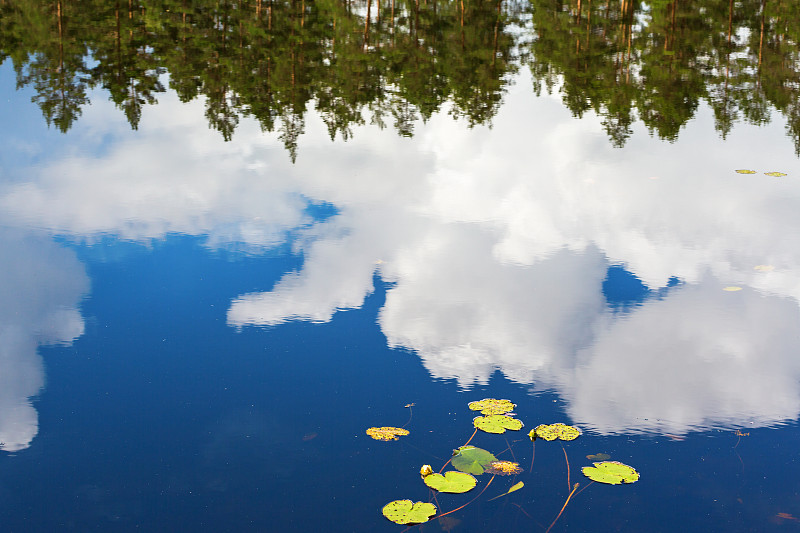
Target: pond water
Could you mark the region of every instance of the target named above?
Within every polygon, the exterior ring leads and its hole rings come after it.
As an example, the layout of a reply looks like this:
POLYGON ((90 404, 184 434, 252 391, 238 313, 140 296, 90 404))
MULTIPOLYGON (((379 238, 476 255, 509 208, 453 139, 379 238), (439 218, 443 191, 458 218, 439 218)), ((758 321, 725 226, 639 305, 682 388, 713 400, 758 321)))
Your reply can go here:
POLYGON ((800 409, 800 7, 770 0, 639 2, 634 0, 426 1, 363 0, 137 1, 119 4, 66 0, 8 0, 0 5, 0 530, 11 532, 94 531, 406 531, 380 512, 393 499, 432 502, 438 514, 411 531, 791 531, 800 528, 798 421, 800 409), (465 494, 432 493, 419 478, 422 464, 437 472, 466 442, 521 465, 516 477, 478 475, 476 488, 465 494), (524 428, 500 434, 475 431, 469 403, 484 398, 510 399, 524 428), (641 478, 631 485, 592 484, 581 472, 599 456, 635 467, 641 478), (556 421, 576 425, 583 433, 573 441, 530 440, 528 431, 556 421), (367 428, 401 426, 410 433, 388 443, 369 438, 367 428), (522 489, 497 498, 520 480, 522 489))

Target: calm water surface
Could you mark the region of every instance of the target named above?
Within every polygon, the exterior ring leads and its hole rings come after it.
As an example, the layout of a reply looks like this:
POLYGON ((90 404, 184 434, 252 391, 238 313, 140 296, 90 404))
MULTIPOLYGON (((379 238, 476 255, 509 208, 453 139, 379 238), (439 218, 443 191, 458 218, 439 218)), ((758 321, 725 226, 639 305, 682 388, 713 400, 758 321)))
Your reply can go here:
POLYGON ((681 2, 579 4, 535 0, 530 4, 467 3, 375 4, 245 2, 108 6, 17 1, 1 5, 0 136, 0 530, 11 532, 94 531, 404 531, 381 516, 381 507, 393 500, 433 501, 443 514, 414 531, 545 532, 578 482, 580 487, 550 531, 793 531, 800 528, 800 430, 800 177, 796 71, 800 13, 768 2, 712 3, 703 14, 681 2), (517 478, 480 476, 472 493, 433 495, 418 477, 423 463, 438 470, 473 433, 471 400, 510 398, 526 428, 499 435, 478 432, 470 442, 523 466, 517 478), (599 452, 638 469, 642 479, 627 486, 592 484, 580 472, 599 452), (569 443, 529 441, 528 430, 553 421, 575 424, 584 434, 569 443), (405 426, 411 433, 395 442, 374 441, 364 432, 371 426, 405 426), (524 488, 491 501, 520 480, 524 488))

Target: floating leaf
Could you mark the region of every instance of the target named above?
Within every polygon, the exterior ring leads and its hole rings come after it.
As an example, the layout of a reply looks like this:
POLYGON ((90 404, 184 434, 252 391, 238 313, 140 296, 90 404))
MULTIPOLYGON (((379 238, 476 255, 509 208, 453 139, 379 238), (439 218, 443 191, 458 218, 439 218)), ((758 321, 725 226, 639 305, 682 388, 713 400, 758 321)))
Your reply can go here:
POLYGON ((424 483, 431 488, 440 492, 455 493, 462 493, 467 492, 476 486, 477 482, 475 477, 467 473, 455 471, 448 471, 444 475, 436 473, 424 477, 424 483))
POLYGON ((472 410, 479 410, 484 415, 489 415, 502 414, 513 411, 516 406, 517 405, 508 400, 503 399, 501 400, 487 398, 482 400, 469 403, 468 407, 472 410))
POLYGON ((513 485, 507 492, 508 493, 510 493, 520 489, 524 486, 524 483, 521 481, 513 485))
POLYGON ((414 503, 410 500, 397 500, 391 502, 383 507, 382 512, 386 518, 395 523, 403 525, 408 524, 417 524, 427 522, 432 516, 436 514, 437 509, 433 504, 426 502, 418 502, 414 503))
POLYGON ((489 433, 494 433, 499 434, 503 433, 507 430, 518 430, 522 428, 523 424, 520 420, 504 415, 489 415, 485 416, 477 417, 472 421, 475 427, 489 433))
POLYGON ((508 461, 494 461, 488 464, 485 472, 490 474, 503 476, 510 475, 516 475, 522 472, 519 463, 508 461))
POLYGON ((604 461, 610 459, 610 455, 605 453, 598 453, 596 454, 591 454, 586 456, 587 459, 591 460, 604 461))
POLYGON ((420 474, 423 478, 429 475, 433 474, 433 470, 431 466, 429 465, 423 465, 420 470, 420 474))
POLYGON ((582 472, 593 481, 610 484, 633 483, 639 480, 639 473, 633 468, 620 462, 612 461, 595 462, 593 467, 583 467, 582 472))
POLYGON ((494 455, 486 450, 470 446, 464 446, 455 450, 450 462, 456 470, 457 470, 475 475, 479 475, 483 474, 486 466, 497 459, 494 455))
POLYGON ((580 436, 581 432, 577 427, 568 425, 561 423, 556 423, 548 425, 546 424, 539 425, 528 434, 532 441, 536 438, 542 438, 545 440, 550 441, 558 439, 569 441, 573 440, 580 436))
POLYGON ((725 291, 730 292, 734 292, 742 290, 742 287, 736 286, 727 286, 722 289, 725 291))
POLYGON ((524 485, 525 484, 521 481, 515 484, 506 492, 492 498, 486 501, 491 501, 495 499, 499 498, 517 490, 521 489, 524 485))
POLYGON ((765 172, 765 175, 773 177, 783 177, 787 175, 786 173, 780 172, 765 172))
POLYGON ((391 440, 398 440, 398 436, 408 435, 409 431, 402 428, 390 427, 371 427, 366 430, 367 435, 376 440, 388 441, 391 440))
POLYGON ((752 170, 743 169, 739 169, 735 171, 740 174, 756 174, 756 171, 752 170))

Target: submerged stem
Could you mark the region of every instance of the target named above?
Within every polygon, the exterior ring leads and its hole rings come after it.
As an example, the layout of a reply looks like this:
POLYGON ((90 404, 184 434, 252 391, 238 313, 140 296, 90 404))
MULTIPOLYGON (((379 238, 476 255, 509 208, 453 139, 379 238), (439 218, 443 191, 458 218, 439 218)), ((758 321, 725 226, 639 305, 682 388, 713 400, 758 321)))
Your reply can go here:
POLYGON ((468 502, 452 510, 434 517, 432 517, 437 519, 462 509, 468 505, 473 502, 482 495, 491 483, 495 477, 493 474, 492 476, 487 484, 479 494, 474 498, 468 502))
POLYGON ((544 533, 549 533, 549 532, 560 517, 579 485, 577 482, 572 489, 565 502, 558 514, 550 525, 544 533))

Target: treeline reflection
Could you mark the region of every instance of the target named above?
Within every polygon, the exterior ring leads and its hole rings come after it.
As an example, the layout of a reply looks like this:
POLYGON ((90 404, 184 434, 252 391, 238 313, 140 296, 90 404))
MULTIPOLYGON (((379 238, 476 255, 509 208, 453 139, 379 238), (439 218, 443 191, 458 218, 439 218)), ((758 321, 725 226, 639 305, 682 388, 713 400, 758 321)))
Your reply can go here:
POLYGON ((0 0, 0 60, 12 59, 19 87, 32 87, 46 122, 66 132, 77 120, 92 88, 104 88, 135 130, 140 122, 143 106, 156 103, 167 72, 170 86, 184 102, 204 95, 208 124, 230 140, 242 116, 253 116, 265 131, 276 131, 294 159, 309 107, 314 107, 325 122, 331 137, 349 138, 355 126, 371 122, 383 128, 391 123, 400 135, 412 135, 415 123, 444 108, 473 125, 487 123, 498 111, 505 88, 521 64, 530 67, 536 91, 558 91, 575 117, 592 110, 600 115, 611 141, 620 147, 632 133, 631 125, 639 118, 652 133, 672 142, 704 101, 714 110, 717 131, 726 136, 739 119, 756 124, 768 123, 773 108, 786 117, 788 131, 800 154, 800 3, 776 0, 507 0, 120 0, 0 0))

